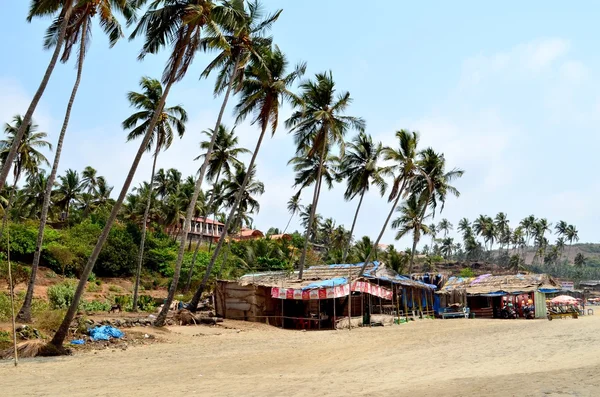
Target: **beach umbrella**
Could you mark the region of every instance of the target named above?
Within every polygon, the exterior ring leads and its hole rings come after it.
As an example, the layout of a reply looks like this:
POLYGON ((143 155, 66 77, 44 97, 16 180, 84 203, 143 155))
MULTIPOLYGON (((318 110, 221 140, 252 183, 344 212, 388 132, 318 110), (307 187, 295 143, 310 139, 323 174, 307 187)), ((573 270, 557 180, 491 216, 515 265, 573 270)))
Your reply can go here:
POLYGON ((558 304, 575 304, 579 301, 575 298, 567 295, 561 295, 551 299, 551 303, 558 304))

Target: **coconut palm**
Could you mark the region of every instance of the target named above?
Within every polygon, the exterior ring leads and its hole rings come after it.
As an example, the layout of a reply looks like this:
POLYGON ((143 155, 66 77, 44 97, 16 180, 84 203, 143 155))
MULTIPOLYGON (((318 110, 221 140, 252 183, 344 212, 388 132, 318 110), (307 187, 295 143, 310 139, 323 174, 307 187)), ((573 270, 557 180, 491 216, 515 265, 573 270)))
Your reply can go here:
MULTIPOLYGON (((348 116, 344 114, 352 100, 349 92, 342 92, 336 96, 336 89, 334 80, 331 72, 316 74, 315 79, 303 82, 300 86, 301 93, 299 99, 293 103, 295 109, 290 118, 286 121, 286 125, 294 135, 294 139, 297 147, 297 156, 315 157, 320 160, 311 207, 314 219, 314 213, 317 209, 322 177, 323 167, 329 155, 329 150, 336 146, 340 146, 340 152, 344 153, 344 137, 351 128, 363 133, 365 126, 365 121, 359 117, 348 116)), ((302 279, 304 264, 309 241, 307 234, 299 264, 299 278, 302 279)), ((313 219, 310 219, 307 231, 311 229, 313 219)))
MULTIPOLYGON (((252 61, 247 70, 241 93, 241 97, 236 109, 238 114, 237 121, 243 121, 248 115, 253 114, 254 118, 251 124, 258 124, 261 130, 257 143, 247 169, 254 170, 254 165, 266 131, 270 127, 272 135, 276 131, 279 119, 279 108, 283 101, 291 99, 300 100, 288 89, 296 80, 304 74, 306 68, 306 64, 298 64, 292 72, 287 73, 287 61, 285 56, 276 45, 273 49, 266 50, 261 59, 252 61)), ((220 237, 207 268, 205 275, 190 304, 191 310, 195 311, 200 298, 225 239, 226 234, 237 210, 251 173, 247 173, 246 177, 241 186, 238 194, 231 208, 225 224, 224 230, 220 237)))
MULTIPOLYGON (((160 113, 159 119, 154 128, 154 132, 149 141, 147 151, 153 150, 153 157, 150 181, 154 181, 157 159, 160 151, 165 151, 171 146, 174 136, 174 129, 180 138, 184 135, 187 118, 187 113, 181 106, 165 107, 159 110, 158 105, 164 89, 159 81, 148 77, 142 77, 140 81, 142 92, 128 92, 127 97, 131 106, 135 108, 136 112, 123 121, 122 125, 125 130, 131 130, 126 138, 128 142, 144 136, 148 127, 156 112, 160 113)), ((150 182, 142 224, 140 244, 134 289, 132 307, 133 311, 137 311, 138 291, 146 237, 148 218, 150 211, 154 184, 150 182)))
POLYGON ((574 263, 576 267, 581 268, 585 266, 586 260, 585 256, 581 253, 579 253, 575 256, 574 261, 574 263))
POLYGON ((25 172, 28 178, 38 173, 39 167, 43 164, 49 164, 46 158, 39 150, 45 148, 52 150, 51 144, 43 139, 48 135, 44 132, 37 132, 38 125, 33 124, 29 125, 25 130, 20 143, 14 144, 24 119, 19 115, 13 117, 13 124, 5 124, 5 131, 7 138, 0 141, 0 163, 3 167, 8 162, 9 154, 12 147, 17 147, 16 155, 13 159, 12 169, 13 171, 13 185, 7 197, 3 220, 0 229, 0 237, 1 239, 8 216, 13 204, 18 182, 25 172))
POLYGON ((496 216, 494 222, 495 228, 500 245, 500 251, 503 245, 507 245, 507 254, 508 252, 508 247, 510 243, 510 230, 509 221, 506 214, 504 212, 499 212, 496 216))
MULTIPOLYGON (((122 14, 129 24, 136 19, 136 8, 131 0, 79 0, 74 6, 67 20, 68 24, 64 37, 64 43, 61 38, 63 21, 62 15, 58 16, 50 26, 47 31, 44 44, 46 48, 59 47, 59 42, 64 44, 64 49, 62 54, 61 61, 67 63, 74 47, 78 47, 78 56, 76 77, 67 106, 63 122, 57 143, 55 155, 51 171, 48 180, 47 188, 52 189, 58 170, 64 140, 70 119, 71 112, 81 80, 86 51, 90 43, 93 18, 97 16, 99 25, 108 37, 110 47, 114 46, 118 40, 124 36, 122 30, 115 13, 122 14)), ((30 279, 35 279, 40 258, 44 232, 50 200, 51 191, 49 190, 42 210, 31 275, 30 279)), ((20 319, 31 320, 30 310, 31 300, 27 295, 19 315, 20 319)), ((46 1, 52 4, 52 8, 46 8, 38 12, 45 14, 58 12, 62 7, 62 1, 46 1)), ((28 295, 32 296, 34 282, 30 282, 31 286, 31 293, 28 286, 28 295)))
POLYGON ((567 256, 569 256, 571 252, 572 245, 575 240, 575 242, 579 241, 578 232, 577 228, 573 225, 568 225, 565 230, 565 235, 566 239, 569 243, 569 251, 567 256))
MULTIPOLYGON (((280 15, 281 11, 268 15, 263 19, 262 7, 258 1, 251 1, 246 4, 241 0, 224 1, 222 5, 214 8, 215 20, 220 22, 222 30, 206 36, 200 43, 203 48, 221 50, 217 56, 202 73, 202 77, 208 77, 213 70, 220 69, 215 86, 215 96, 225 90, 223 102, 214 127, 212 131, 218 131, 231 92, 234 87, 236 92, 242 90, 245 74, 244 70, 251 60, 265 69, 265 60, 261 58, 271 44, 271 39, 263 36, 265 32, 269 30, 280 15)), ((185 249, 185 243, 191 224, 193 209, 201 189, 206 170, 209 165, 212 151, 218 134, 213 134, 209 143, 204 160, 199 172, 190 204, 187 210, 183 229, 183 233, 175 267, 175 276, 178 277, 178 271, 181 267, 185 249)), ((156 321, 160 324, 164 323, 166 312, 159 316, 156 321)), ((171 301, 177 287, 173 287, 173 291, 168 294, 167 301, 171 301)))
POLYGON ((431 247, 433 248, 436 236, 438 231, 437 227, 435 223, 430 223, 432 224, 428 225, 429 233, 428 233, 431 237, 431 247))
MULTIPOLYGON (((449 193, 457 197, 461 194, 451 183, 455 179, 462 177, 465 171, 455 168, 446 172, 446 164, 444 155, 436 152, 432 148, 428 148, 419 153, 419 163, 423 173, 416 176, 412 189, 412 194, 418 196, 418 199, 422 204, 421 224, 425 218, 427 210, 430 207, 432 217, 434 216, 438 205, 440 205, 440 213, 443 209, 449 193)), ((414 255, 416 251, 416 245, 413 245, 411 252, 411 258, 409 268, 410 273, 414 264, 414 255)))
POLYGON ((287 204, 287 207, 288 211, 291 215, 284 230, 283 230, 282 234, 285 234, 289 226, 289 225, 295 214, 302 210, 303 206, 300 203, 300 192, 297 193, 291 197, 287 204))
POLYGON ((537 221, 534 215, 530 215, 525 218, 520 222, 520 226, 523 228, 525 235, 526 243, 525 241, 526 246, 529 246, 530 239, 533 235, 535 230, 535 224, 537 221))
POLYGON ((491 251, 493 246, 494 240, 496 236, 495 225, 492 218, 488 216, 484 215, 480 215, 473 223, 473 229, 477 235, 481 236, 484 240, 486 250, 488 249, 487 244, 490 243, 489 251, 491 251))
MULTIPOLYGON (((48 177, 43 169, 40 169, 37 173, 27 175, 27 182, 23 189, 23 200, 20 201, 21 211, 26 218, 33 219, 39 219, 41 213, 48 181, 48 177)), ((1 203, 4 209, 7 203, 1 203)))
POLYGON ((55 192, 57 197, 56 204, 63 211, 64 215, 63 220, 68 220, 70 213, 71 204, 79 199, 83 190, 79 174, 76 170, 68 169, 65 174, 58 177, 60 182, 55 192))
POLYGON ((447 237, 448 233, 452 230, 453 230, 453 225, 445 218, 444 218, 438 223, 437 228, 437 230, 442 231, 443 231, 444 237, 447 237))
MULTIPOLYGON (((149 8, 140 20, 132 34, 132 38, 144 34, 145 38, 142 50, 137 58, 142 59, 149 54, 156 54, 165 46, 170 46, 172 50, 163 74, 162 82, 165 86, 157 107, 160 111, 164 106, 172 85, 184 77, 195 56, 200 45, 200 34, 203 29, 210 31, 216 34, 219 30, 213 15, 216 9, 218 15, 223 7, 215 6, 211 1, 195 0, 156 0, 151 3, 149 8)), ((68 333, 69 327, 76 313, 87 279, 92 271, 98 256, 106 240, 128 191, 142 156, 146 150, 153 135, 161 113, 156 111, 154 116, 148 125, 145 136, 140 145, 120 193, 83 271, 72 302, 57 332, 50 343, 57 348, 61 347, 68 333)), ((180 268, 175 273, 173 286, 177 284, 180 268)), ((135 3, 144 3, 140 1, 135 3)))
MULTIPOLYGON (((313 222, 310 230, 308 234, 309 241, 312 243, 316 242, 318 238, 319 230, 321 224, 323 220, 322 214, 315 213, 313 216, 313 222)), ((307 230, 312 211, 312 204, 309 204, 302 209, 300 213, 301 222, 301 226, 306 230, 307 230)))
POLYGON ((470 221, 466 218, 462 218, 459 222, 458 225, 457 230, 461 232, 463 234, 463 238, 465 238, 465 236, 469 235, 472 233, 472 229, 470 221))
POLYGON ((563 237, 566 235, 566 231, 568 226, 567 222, 563 220, 560 220, 555 226, 555 234, 559 236, 559 237, 563 237))
MULTIPOLYGON (((420 201, 416 195, 411 195, 404 203, 402 206, 397 207, 396 211, 400 213, 400 216, 393 221, 391 225, 392 229, 399 229, 394 239, 398 240, 410 233, 413 235, 413 253, 416 249, 416 246, 420 239, 421 234, 429 234, 429 229, 422 221, 431 215, 427 215, 423 219, 421 215, 422 211, 422 206, 426 204, 420 201)), ((409 265, 409 273, 412 273, 412 266, 409 265)))
MULTIPOLYGON (((416 176, 424 173, 417 160, 419 136, 418 132, 410 132, 406 130, 401 130, 395 133, 399 143, 399 147, 397 150, 389 147, 383 148, 383 153, 384 159, 393 163, 390 170, 394 173, 394 177, 391 191, 388 197, 388 202, 393 202, 391 209, 373 246, 372 253, 376 250, 401 197, 405 197, 411 192, 416 176)), ((367 255, 358 276, 363 274, 370 259, 370 255, 367 255)))
MULTIPOLYGON (((64 42, 74 5, 74 1, 44 0, 31 0, 30 9, 27 19, 29 23, 34 18, 52 15, 58 12, 58 19, 60 22, 56 30, 54 50, 41 82, 31 102, 15 135, 14 146, 12 146, 7 154, 7 160, 2 167, 0 171, 0 192, 4 188, 6 180, 15 157, 17 154, 17 148, 16 143, 22 140, 27 128, 32 124, 32 120, 33 114, 43 94, 58 60, 64 42)), ((35 271, 32 267, 32 275, 35 271)))
POLYGON ((376 260, 378 259, 379 247, 375 245, 371 239, 367 236, 363 236, 360 240, 357 241, 353 248, 358 260, 361 262, 365 262, 371 257, 376 260))
MULTIPOLYGON (((361 132, 353 141, 347 144, 347 148, 340 166, 340 177, 347 179, 347 187, 344 196, 344 200, 351 200, 358 196, 360 197, 355 213, 350 231, 350 237, 352 238, 357 219, 365 193, 367 192, 372 184, 378 186, 380 195, 383 196, 387 188, 387 184, 383 176, 389 172, 389 168, 378 165, 383 149, 381 142, 375 144, 371 136, 361 132)), ((345 263, 350 246, 351 239, 344 250, 342 262, 345 263)))

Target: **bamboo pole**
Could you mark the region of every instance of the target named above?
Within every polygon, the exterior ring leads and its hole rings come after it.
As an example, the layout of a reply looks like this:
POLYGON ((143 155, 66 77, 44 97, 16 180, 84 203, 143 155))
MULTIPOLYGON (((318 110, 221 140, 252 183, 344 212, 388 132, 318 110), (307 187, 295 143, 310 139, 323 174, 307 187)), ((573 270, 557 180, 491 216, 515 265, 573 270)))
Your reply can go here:
POLYGON ((16 331, 15 315, 14 294, 14 288, 12 276, 12 272, 10 256, 10 239, 9 226, 7 229, 7 258, 8 270, 9 284, 9 288, 11 307, 12 326, 13 332, 14 361, 15 368, 18 364, 17 338, 16 331))
POLYGON ((429 307, 428 290, 426 289, 424 290, 425 300, 425 312, 428 313, 429 313, 429 307))
POLYGON ((408 306, 407 304, 408 296, 406 288, 403 285, 402 289, 402 293, 403 297, 404 306, 406 321, 408 324, 408 306))
POLYGON ((396 309, 398 320, 398 325, 400 325, 400 311, 399 313, 400 307, 399 300, 398 287, 396 284, 394 287, 394 291, 396 295, 396 309))

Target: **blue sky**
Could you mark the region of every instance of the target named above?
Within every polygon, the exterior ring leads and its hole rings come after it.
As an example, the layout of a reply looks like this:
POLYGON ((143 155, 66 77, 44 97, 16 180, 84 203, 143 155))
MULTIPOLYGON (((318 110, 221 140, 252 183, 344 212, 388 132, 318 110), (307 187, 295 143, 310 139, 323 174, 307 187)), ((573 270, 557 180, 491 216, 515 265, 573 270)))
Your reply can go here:
MULTIPOLYGON (((444 216, 456 225, 461 217, 473 219, 479 215, 506 212, 513 226, 530 213, 554 223, 562 219, 579 227, 581 241, 594 242, 600 237, 596 198, 600 192, 597 178, 600 108, 596 17, 600 6, 592 1, 578 3, 578 7, 555 1, 540 1, 494 4, 472 1, 435 3, 378 1, 368 3, 350 0, 286 2, 271 0, 264 2, 267 9, 285 9, 272 34, 292 64, 302 60, 308 63, 307 75, 331 69, 340 90, 349 90, 355 101, 347 113, 367 119, 367 131, 386 144, 394 144, 394 131, 403 128, 421 131, 421 144, 445 153, 449 166, 464 168, 467 174, 455 184, 462 193, 461 198, 449 200, 442 214, 436 214, 436 222, 444 216)), ((160 77, 167 52, 136 61, 141 42, 122 40, 111 50, 101 31, 95 29, 84 69, 84 74, 67 135, 60 170, 93 166, 119 190, 138 145, 126 142, 120 123, 131 111, 125 98, 126 91, 137 90, 140 76, 160 77)), ((15 114, 24 112, 49 60, 50 53, 42 49, 43 34, 50 20, 25 21, 28 2, 0 0, 0 51, 4 55, 0 67, 0 122, 8 121, 15 114)), ((159 157, 159 167, 176 167, 186 174, 192 174, 199 166, 191 160, 199 154, 200 131, 213 126, 220 102, 212 97, 212 80, 197 80, 210 55, 198 54, 186 78, 173 89, 168 102, 185 106, 190 116, 186 136, 159 157)), ((267 187, 255 222, 258 228, 284 227, 287 220, 286 202, 293 193, 293 173, 285 163, 295 154, 292 140, 282 123, 275 136, 264 143, 258 159, 258 175, 267 187)), ((34 118, 55 142, 75 75, 74 61, 57 67, 34 118)), ((376 235, 388 211, 388 204, 373 191, 365 200, 355 235, 376 235)), ((357 203, 342 201, 344 186, 323 193, 317 212, 349 227, 357 203)), ((253 149, 258 129, 246 123, 237 128, 243 146, 253 149)), ((146 157, 137 172, 136 184, 149 177, 150 161, 146 157)), ((388 229, 382 241, 403 248, 410 244, 407 239, 394 243, 394 232, 388 229)), ((230 105, 225 124, 234 124, 230 105)), ((304 205, 309 202, 312 191, 303 194, 304 205)), ((289 109, 283 108, 282 117, 289 115, 289 109)), ((296 218, 291 229, 300 227, 296 218)))

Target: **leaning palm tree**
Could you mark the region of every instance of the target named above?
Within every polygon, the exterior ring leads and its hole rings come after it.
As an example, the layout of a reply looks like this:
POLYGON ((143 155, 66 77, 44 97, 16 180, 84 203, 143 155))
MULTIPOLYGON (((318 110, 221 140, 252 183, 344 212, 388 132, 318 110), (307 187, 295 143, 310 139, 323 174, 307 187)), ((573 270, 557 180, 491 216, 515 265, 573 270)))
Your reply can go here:
MULTIPOLYGON (((383 196, 387 188, 387 184, 384 178, 384 174, 389 173, 389 168, 378 165, 383 149, 381 142, 375 144, 371 136, 361 132, 353 141, 347 144, 347 150, 340 165, 340 177, 347 179, 347 187, 344 196, 344 200, 351 200, 358 196, 360 197, 354 216, 350 232, 350 239, 352 239, 357 219, 364 196, 369 189, 371 185, 376 185, 379 189, 380 196, 383 196)), ((345 263, 351 243, 349 240, 343 251, 342 262, 345 263)))
POLYGON ((132 310, 137 311, 138 292, 146 237, 148 218, 151 208, 153 184, 158 156, 161 151, 165 151, 171 146, 174 136, 174 129, 180 138, 184 135, 187 118, 187 112, 180 106, 164 107, 159 111, 158 106, 163 90, 160 81, 144 76, 140 81, 142 92, 129 92, 127 96, 131 106, 138 110, 122 122, 123 129, 131 129, 127 137, 127 142, 144 136, 147 129, 156 112, 160 113, 159 119, 154 128, 154 132, 148 144, 148 151, 154 150, 147 201, 142 222, 142 226, 133 296, 132 310))
POLYGON ((448 234, 452 229, 453 231, 453 225, 445 218, 443 218, 439 223, 437 226, 437 230, 439 231, 443 231, 444 238, 445 236, 446 238, 448 234))
MULTIPOLYGON (((217 56, 202 73, 201 77, 208 77, 213 70, 220 69, 215 86, 215 95, 225 91, 224 99, 218 116, 213 131, 218 131, 230 94, 234 88, 238 93, 242 88, 245 75, 244 70, 251 59, 264 65, 261 49, 271 46, 271 39, 263 37, 264 33, 269 30, 282 12, 278 11, 262 20, 263 14, 259 1, 250 1, 245 7, 245 2, 241 0, 228 0, 213 11, 220 22, 222 30, 212 35, 208 35, 199 43, 203 48, 221 50, 217 56)), ((215 142, 217 134, 213 134, 207 149, 205 158, 196 181, 193 194, 185 217, 182 236, 175 267, 175 278, 178 278, 178 271, 181 267, 183 260, 187 235, 191 225, 195 203, 201 191, 205 174, 215 142)), ((164 323, 164 316, 159 315, 157 320, 158 325, 164 323)), ((172 301, 176 286, 167 298, 168 302, 172 301)))
MULTIPOLYGON (((294 133, 294 138, 297 148, 297 156, 314 157, 320 161, 312 201, 312 218, 317 210, 323 167, 331 149, 336 145, 340 147, 340 152, 344 153, 344 137, 351 128, 360 132, 364 131, 365 121, 359 117, 348 116, 344 114, 352 100, 349 92, 342 92, 336 96, 336 89, 331 72, 316 74, 315 79, 303 82, 300 86, 301 93, 299 99, 293 103, 295 110, 286 123, 290 133, 294 133)), ((308 235, 306 235, 303 250, 300 258, 298 278, 302 279, 304 265, 309 242, 308 235)), ((313 219, 309 219, 307 234, 311 229, 313 219)))
MULTIPOLYGON (((286 71, 288 63, 285 56, 278 47, 273 48, 265 51, 260 60, 254 60, 247 69, 240 100, 236 108, 238 114, 237 121, 243 121, 249 114, 255 116, 251 124, 258 124, 261 131, 254 151, 247 169, 252 171, 266 131, 270 128, 272 135, 276 132, 279 120, 279 108, 284 100, 300 100, 288 89, 296 80, 304 74, 306 67, 304 63, 298 64, 290 74, 286 71)), ((238 194, 231 208, 223 230, 205 273, 204 277, 189 306, 191 311, 195 311, 199 301, 225 239, 226 233, 235 217, 238 205, 242 199, 242 194, 249 180, 251 173, 247 173, 246 177, 241 186, 238 194)))
POLYGON ((565 232, 566 240, 569 241, 569 248, 568 252, 567 257, 570 255, 573 242, 575 241, 575 242, 579 241, 578 231, 576 227, 573 225, 568 225, 565 230, 565 232))
POLYGON ((90 166, 86 166, 82 172, 82 176, 81 181, 82 189, 87 193, 91 195, 95 193, 98 186, 98 179, 97 170, 90 166))
POLYGON ((291 221, 296 213, 302 209, 303 207, 300 203, 300 192, 298 192, 291 197, 287 204, 287 208, 289 213, 291 214, 290 218, 287 223, 285 228, 282 233, 284 235, 288 228, 291 221))
MULTIPOLYGON (((135 7, 130 0, 79 0, 74 6, 67 21, 68 25, 64 37, 64 49, 61 59, 62 63, 68 61, 74 47, 78 47, 78 57, 76 78, 72 90, 57 143, 55 155, 51 171, 48 178, 47 191, 47 197, 43 206, 38 231, 38 235, 30 279, 30 285, 23 306, 20 311, 18 317, 23 320, 31 321, 30 308, 34 285, 42 249, 44 231, 50 204, 51 189, 54 183, 58 170, 64 140, 70 119, 71 112, 81 80, 86 52, 90 42, 93 18, 97 16, 99 24, 109 38, 109 43, 112 48, 118 40, 124 36, 120 24, 117 19, 114 12, 122 14, 129 23, 134 21, 136 16, 135 7)), ((63 19, 61 13, 48 28, 45 40, 45 48, 60 47, 63 19)), ((46 14, 56 12, 63 7, 61 1, 47 1, 53 4, 53 9, 47 8, 39 11, 46 14)))
MULTIPOLYGON (((410 132, 406 130, 401 130, 395 133, 399 143, 399 147, 397 150, 387 147, 383 149, 383 153, 384 159, 393 163, 391 170, 394 174, 393 184, 388 198, 388 202, 393 202, 392 206, 378 236, 373 245, 372 253, 376 250, 401 197, 405 197, 411 192, 416 176, 424 173, 417 160, 419 136, 418 132, 410 132)), ((371 253, 368 254, 358 275, 362 276, 371 258, 371 253)))
POLYGON ((74 1, 44 0, 32 0, 29 13, 27 19, 30 23, 34 17, 44 17, 59 12, 57 20, 60 22, 56 30, 54 50, 41 82, 23 118, 23 121, 16 133, 15 145, 11 147, 7 155, 7 159, 0 171, 0 191, 4 188, 6 180, 15 157, 17 154, 17 148, 16 143, 22 140, 27 128, 32 122, 33 114, 45 90, 60 55, 75 2, 74 1))
MULTIPOLYGON (((143 59, 146 55, 158 53, 164 46, 170 45, 172 50, 164 71, 162 81, 165 86, 157 107, 161 112, 173 84, 181 80, 185 75, 194 58, 200 45, 200 33, 204 29, 215 33, 219 30, 213 14, 219 14, 222 7, 214 5, 211 1, 195 0, 157 0, 152 2, 149 8, 139 22, 131 37, 135 37, 144 34, 145 38, 142 50, 138 58, 143 59)), ((69 327, 75 315, 88 278, 93 268, 126 196, 140 161, 153 135, 161 113, 156 111, 153 118, 148 125, 147 129, 119 195, 108 218, 101 234, 84 268, 72 302, 62 322, 50 343, 56 348, 60 349, 68 333, 69 327)))

